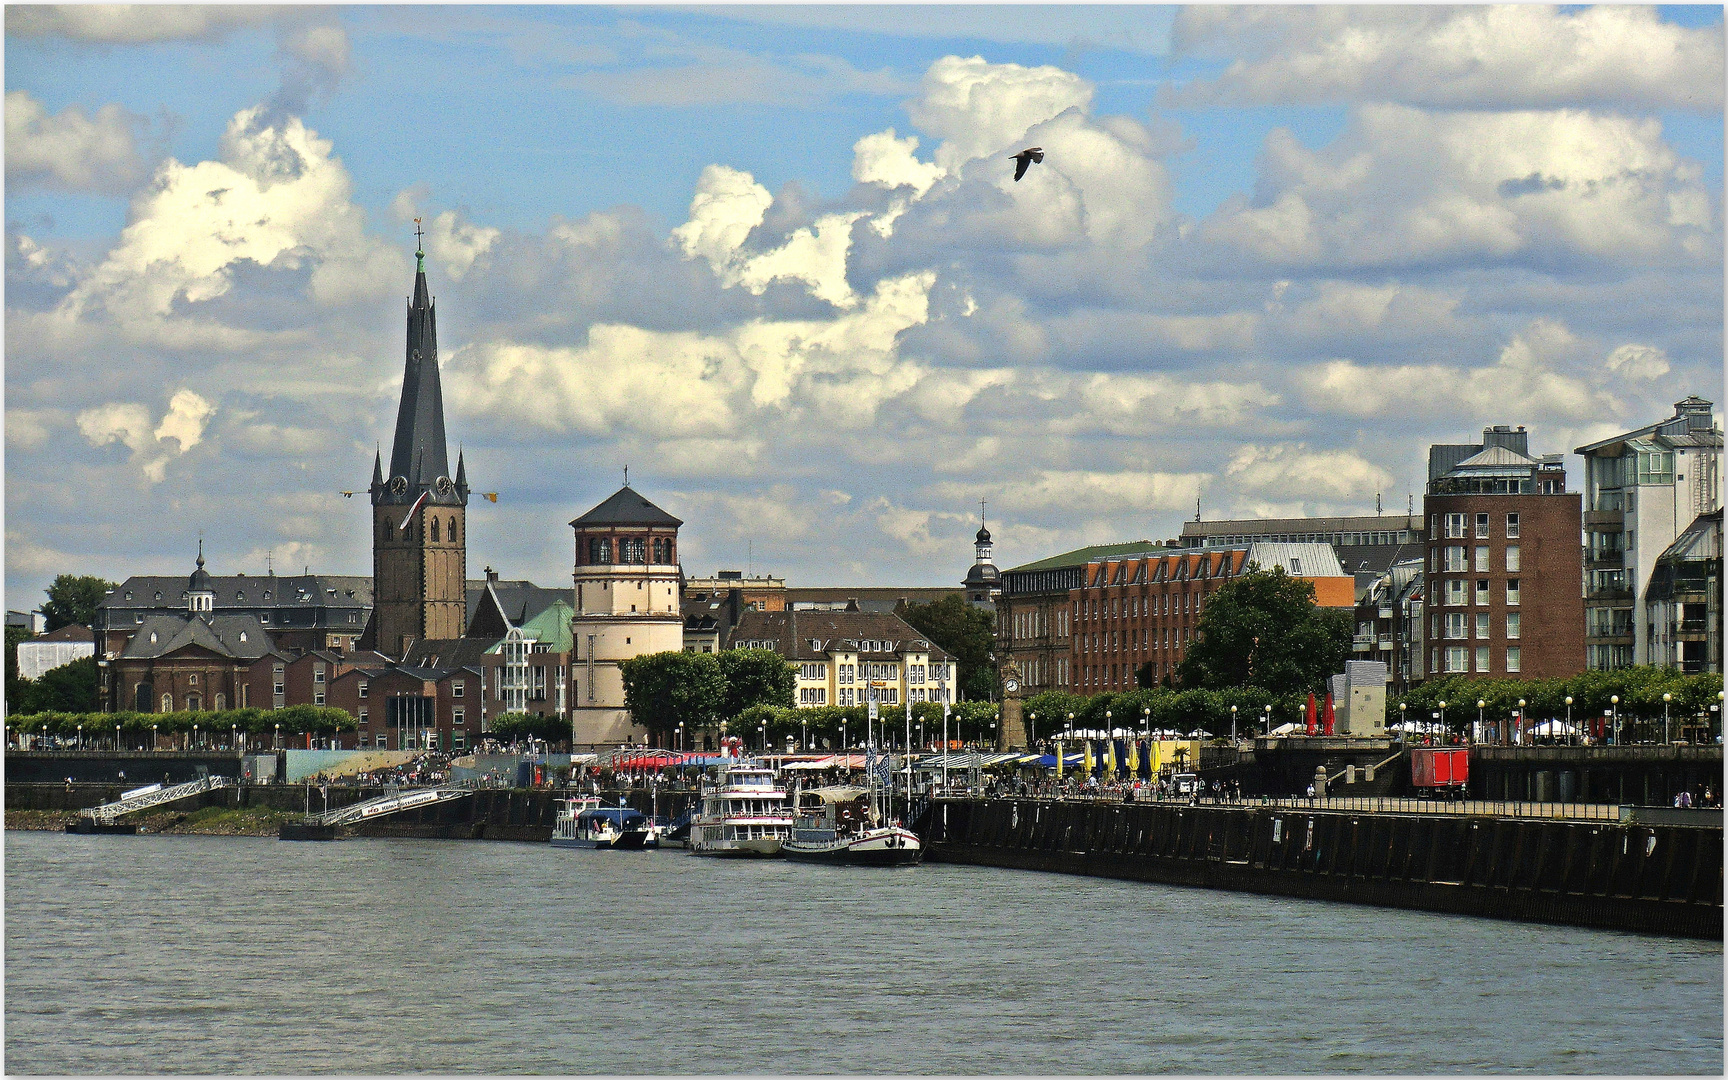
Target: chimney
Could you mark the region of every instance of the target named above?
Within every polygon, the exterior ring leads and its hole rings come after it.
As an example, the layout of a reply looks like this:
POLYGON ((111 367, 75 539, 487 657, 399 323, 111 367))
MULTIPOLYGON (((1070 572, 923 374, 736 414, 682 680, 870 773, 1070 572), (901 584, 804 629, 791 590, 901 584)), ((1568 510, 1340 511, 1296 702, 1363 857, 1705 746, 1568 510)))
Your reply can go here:
POLYGON ((499 579, 498 572, 488 565, 484 569, 486 583, 493 584, 497 583, 499 579))
POLYGON ((848 612, 857 612, 861 610, 857 598, 848 598, 846 606, 844 610, 848 612))

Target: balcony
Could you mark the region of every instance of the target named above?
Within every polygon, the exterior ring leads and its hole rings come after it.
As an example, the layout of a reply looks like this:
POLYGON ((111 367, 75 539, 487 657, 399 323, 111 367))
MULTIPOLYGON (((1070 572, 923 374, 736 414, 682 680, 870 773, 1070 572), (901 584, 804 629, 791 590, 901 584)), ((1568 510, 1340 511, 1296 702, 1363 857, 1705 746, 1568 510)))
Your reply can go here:
POLYGON ((1624 528, 1624 512, 1620 510, 1602 510, 1590 511, 1586 510, 1583 515, 1583 524, 1585 528, 1618 531, 1624 528))
POLYGON ((1630 602, 1633 598, 1632 589, 1622 586, 1617 587, 1598 587, 1587 590, 1585 595, 1586 601, 1599 602, 1612 602, 1617 601, 1630 602))
POLYGON ((1620 569, 1625 567, 1624 552, 1619 550, 1594 550, 1587 553, 1586 570, 1620 569))
POLYGON ((1355 635, 1352 640, 1352 651, 1358 653, 1364 653, 1370 651, 1373 647, 1374 643, 1374 639, 1372 635, 1355 635))

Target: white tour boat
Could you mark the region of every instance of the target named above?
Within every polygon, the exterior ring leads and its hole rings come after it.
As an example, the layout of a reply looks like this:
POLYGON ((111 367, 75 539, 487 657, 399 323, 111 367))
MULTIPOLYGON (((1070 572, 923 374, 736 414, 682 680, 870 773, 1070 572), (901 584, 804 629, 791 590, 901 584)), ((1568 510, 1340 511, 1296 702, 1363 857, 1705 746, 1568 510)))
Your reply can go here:
POLYGON ((785 790, 776 783, 772 769, 741 763, 724 769, 718 781, 703 790, 701 808, 690 825, 688 848, 694 855, 778 857, 792 827, 792 815, 785 790))
POLYGON ((897 823, 882 824, 873 789, 840 785, 801 791, 791 838, 782 847, 783 858, 811 862, 860 865, 907 865, 919 863, 923 855, 919 836, 897 823))

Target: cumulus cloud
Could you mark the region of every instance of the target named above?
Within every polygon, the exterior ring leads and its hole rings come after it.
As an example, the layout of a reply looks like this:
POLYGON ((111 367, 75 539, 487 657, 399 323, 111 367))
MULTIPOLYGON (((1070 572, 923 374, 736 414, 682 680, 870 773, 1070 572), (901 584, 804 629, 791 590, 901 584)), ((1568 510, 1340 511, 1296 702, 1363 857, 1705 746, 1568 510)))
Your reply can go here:
POLYGON ((147 121, 114 104, 104 105, 91 114, 75 104, 53 115, 25 90, 9 90, 5 96, 5 142, 6 176, 9 183, 78 192, 123 193, 133 189, 147 176, 137 143, 137 134, 147 121))
POLYGON ((944 139, 935 152, 936 164, 950 171, 972 160, 1020 148, 1016 144, 1030 129, 1070 109, 1089 110, 1095 88, 1082 77, 1053 66, 1027 67, 1016 64, 992 64, 979 57, 946 56, 932 63, 923 78, 920 96, 907 105, 911 121, 921 130, 944 139))
POLYGON ((425 251, 451 280, 461 281, 478 260, 490 250, 502 234, 499 228, 479 226, 460 219, 454 210, 443 210, 426 221, 419 203, 427 194, 423 187, 399 193, 392 203, 392 211, 397 220, 405 225, 417 221, 423 224, 425 251))
POLYGON ((1626 378, 1653 381, 1667 375, 1671 369, 1666 353, 1660 348, 1636 344, 1626 344, 1615 349, 1606 359, 1608 369, 1626 378))
POLYGON ((916 136, 897 137, 894 127, 885 131, 865 136, 853 145, 852 177, 860 183, 875 184, 888 188, 910 187, 914 196, 921 196, 947 173, 942 167, 933 163, 919 161, 914 154, 920 143, 916 136))
POLYGON ((1712 258, 1721 245, 1709 239, 1717 228, 1699 164, 1685 161, 1663 140, 1660 122, 1571 110, 1501 113, 1430 113, 1401 106, 1373 105, 1355 110, 1347 131, 1327 147, 1310 151, 1282 128, 1267 136, 1258 196, 1228 201, 1200 229, 1203 239, 1274 265, 1373 267, 1450 264, 1472 261, 1539 263, 1580 258, 1621 262, 1712 258))
POLYGON ((1270 493, 1288 497, 1290 493, 1299 493, 1306 499, 1363 502, 1369 495, 1391 489, 1395 479, 1388 470, 1365 459, 1354 451, 1312 449, 1305 443, 1267 445, 1247 445, 1238 450, 1224 472, 1241 491, 1262 495, 1270 493))
POLYGON ((1571 11, 1534 3, 1453 7, 1367 6, 1340 7, 1195 5, 1180 9, 1172 36, 1178 52, 1236 56, 1219 78, 1198 80, 1165 96, 1175 105, 1282 104, 1339 101, 1380 101, 1455 108, 1542 108, 1583 104, 1608 108, 1720 110, 1723 106, 1724 44, 1722 24, 1694 29, 1663 22, 1659 8, 1642 6, 1593 6, 1571 11))
POLYGON ((82 411, 76 417, 76 425, 92 447, 118 443, 131 450, 131 458, 151 483, 159 483, 164 479, 167 463, 196 446, 201 441, 206 425, 216 409, 194 391, 182 388, 172 396, 167 410, 159 422, 152 422, 148 408, 136 402, 113 402, 82 411))
POLYGON ((118 243, 62 304, 60 315, 75 320, 100 310, 143 331, 174 313, 190 311, 228 292, 238 271, 247 265, 286 271, 310 268, 310 295, 324 304, 341 304, 359 296, 376 296, 381 284, 368 265, 379 253, 378 243, 365 235, 362 211, 352 203, 350 175, 331 152, 333 146, 294 119, 281 124, 264 124, 260 107, 239 112, 226 127, 220 159, 185 165, 172 158, 160 167, 150 190, 135 199, 131 218, 118 243))

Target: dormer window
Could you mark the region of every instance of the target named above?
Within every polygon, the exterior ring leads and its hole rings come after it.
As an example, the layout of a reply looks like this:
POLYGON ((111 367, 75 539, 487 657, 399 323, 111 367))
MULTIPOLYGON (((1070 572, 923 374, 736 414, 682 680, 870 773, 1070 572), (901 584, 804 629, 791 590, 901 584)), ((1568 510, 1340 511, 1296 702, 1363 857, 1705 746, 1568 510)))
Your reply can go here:
POLYGON ((133 593, 129 591, 124 594, 124 600, 129 601, 133 599, 133 593))
POLYGON ((159 591, 154 593, 153 599, 156 601, 160 601, 162 599, 162 595, 159 591))
POLYGON ((156 643, 158 640, 158 636, 157 632, 152 631, 149 635, 149 643, 156 643))
POLYGON ((241 631, 238 636, 238 640, 243 643, 248 641, 248 635, 246 631, 241 631))
POLYGON ((262 593, 262 599, 266 601, 270 600, 272 595, 271 591, 267 590, 262 593))

